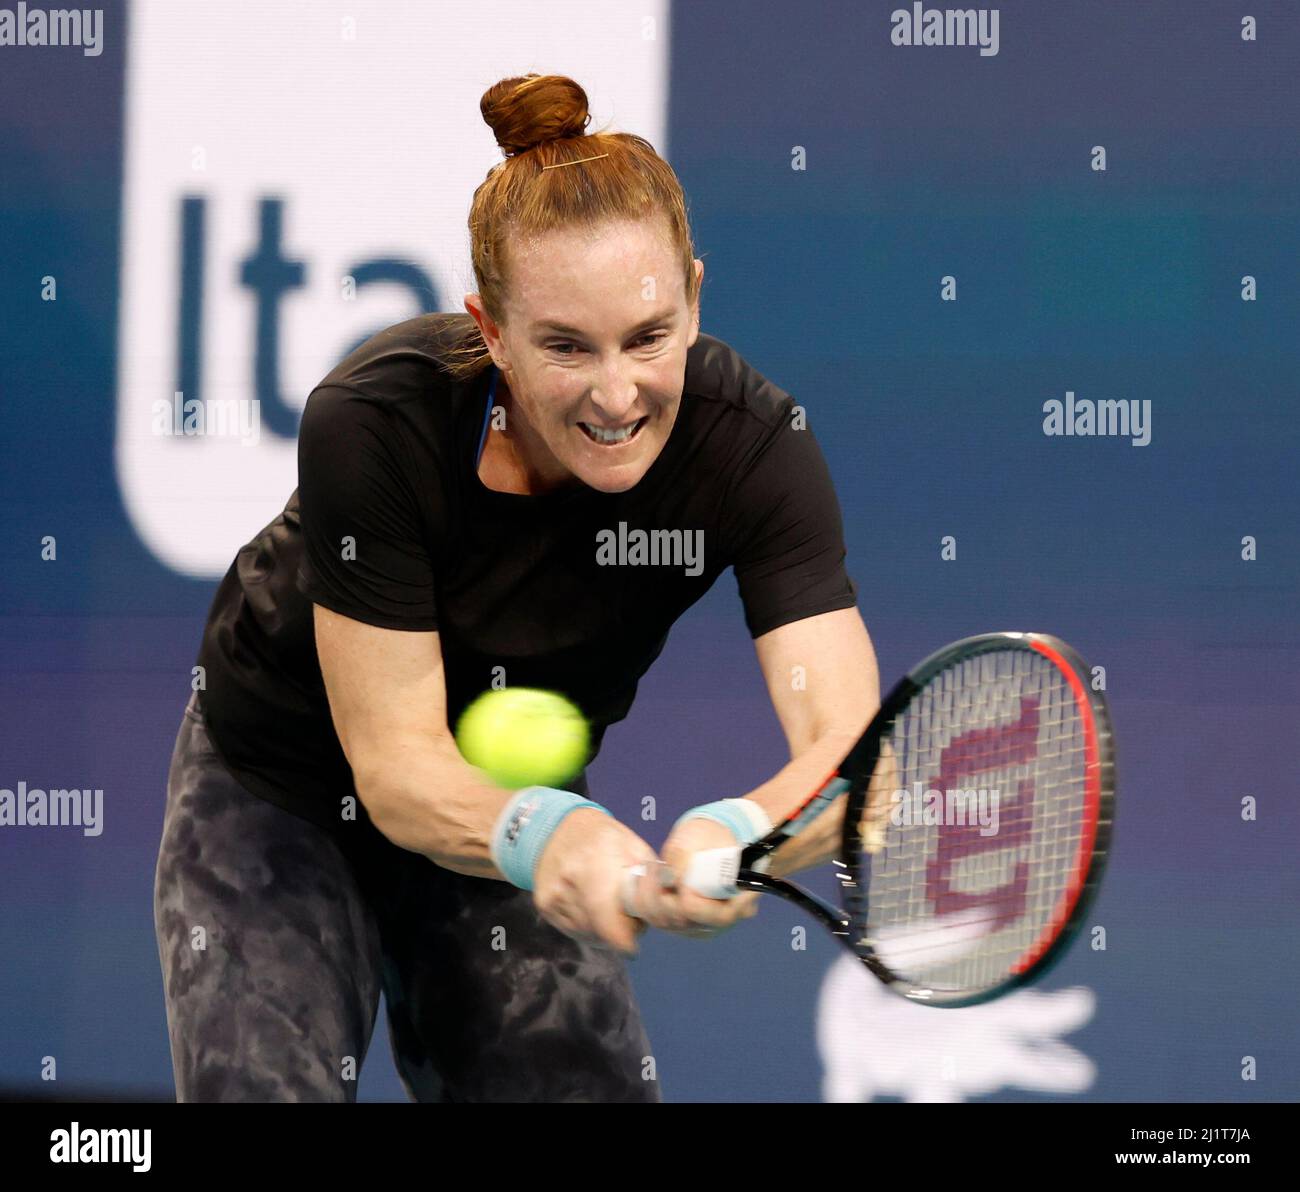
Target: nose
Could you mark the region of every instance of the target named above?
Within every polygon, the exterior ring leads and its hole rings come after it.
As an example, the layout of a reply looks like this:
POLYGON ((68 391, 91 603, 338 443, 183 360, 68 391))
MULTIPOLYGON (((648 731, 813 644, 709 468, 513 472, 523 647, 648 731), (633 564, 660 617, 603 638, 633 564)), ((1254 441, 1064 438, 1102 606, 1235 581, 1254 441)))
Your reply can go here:
POLYGON ((636 407, 638 395, 637 386, 623 362, 616 362, 601 370, 591 391, 591 403, 594 413, 598 415, 602 423, 613 426, 622 425, 639 417, 636 407))

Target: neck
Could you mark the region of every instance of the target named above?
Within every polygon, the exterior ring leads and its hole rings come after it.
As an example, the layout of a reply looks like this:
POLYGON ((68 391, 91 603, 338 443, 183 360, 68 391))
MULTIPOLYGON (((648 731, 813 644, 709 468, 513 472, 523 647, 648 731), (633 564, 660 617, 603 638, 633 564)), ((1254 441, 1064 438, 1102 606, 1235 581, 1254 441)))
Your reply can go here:
POLYGON ((504 429, 497 429, 494 418, 490 419, 488 432, 478 470, 480 478, 490 489, 523 495, 541 495, 577 482, 575 477, 555 459, 519 407, 503 376, 498 377, 495 404, 505 410, 504 429), (545 460, 550 467, 538 466, 537 460, 545 460))

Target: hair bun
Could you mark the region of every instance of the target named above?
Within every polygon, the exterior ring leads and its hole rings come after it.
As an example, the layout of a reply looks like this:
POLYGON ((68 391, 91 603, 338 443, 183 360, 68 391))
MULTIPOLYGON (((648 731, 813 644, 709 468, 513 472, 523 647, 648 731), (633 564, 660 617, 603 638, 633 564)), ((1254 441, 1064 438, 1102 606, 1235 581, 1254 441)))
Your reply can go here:
POLYGON ((568 77, 556 75, 534 75, 503 79, 484 93, 480 102, 483 119, 492 129, 497 143, 507 157, 516 156, 548 141, 582 136, 590 118, 587 95, 580 85, 568 77))

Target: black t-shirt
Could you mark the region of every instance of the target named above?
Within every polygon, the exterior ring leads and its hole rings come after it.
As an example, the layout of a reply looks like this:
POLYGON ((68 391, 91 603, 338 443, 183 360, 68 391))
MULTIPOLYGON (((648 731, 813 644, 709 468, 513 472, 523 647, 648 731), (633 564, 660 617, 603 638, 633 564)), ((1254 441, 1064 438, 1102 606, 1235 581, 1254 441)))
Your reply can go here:
POLYGON ((793 401, 720 340, 702 333, 688 353, 682 400, 669 439, 641 481, 625 493, 605 494, 582 484, 536 496, 488 490, 476 471, 495 387, 496 368, 459 382, 439 365, 433 349, 470 320, 468 315, 430 314, 387 328, 356 349, 311 392, 298 434, 299 486, 278 517, 239 551, 215 596, 198 658, 207 678, 202 700, 210 734, 225 764, 251 792, 329 829, 339 827, 341 801, 355 795, 351 771, 333 727, 314 641, 312 602, 376 627, 439 632, 446 676, 448 726, 493 680, 560 691, 576 702, 592 722, 591 761, 607 726, 627 716, 642 676, 662 650, 672 624, 732 566, 753 638, 789 622, 855 604, 856 588, 846 573, 840 512, 827 467, 810 430, 794 425, 793 401))

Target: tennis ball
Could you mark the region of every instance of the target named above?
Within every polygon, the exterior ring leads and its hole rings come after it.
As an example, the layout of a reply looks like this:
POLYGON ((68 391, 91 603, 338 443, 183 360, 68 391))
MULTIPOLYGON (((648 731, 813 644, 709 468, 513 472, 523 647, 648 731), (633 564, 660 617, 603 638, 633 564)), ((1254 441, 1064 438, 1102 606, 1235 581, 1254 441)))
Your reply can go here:
POLYGON ((559 693, 530 688, 506 688, 484 692, 465 709, 458 721, 454 738, 465 761, 485 771, 498 785, 511 789, 534 785, 559 787, 577 775, 585 764, 589 740, 589 724, 575 705, 559 693))

